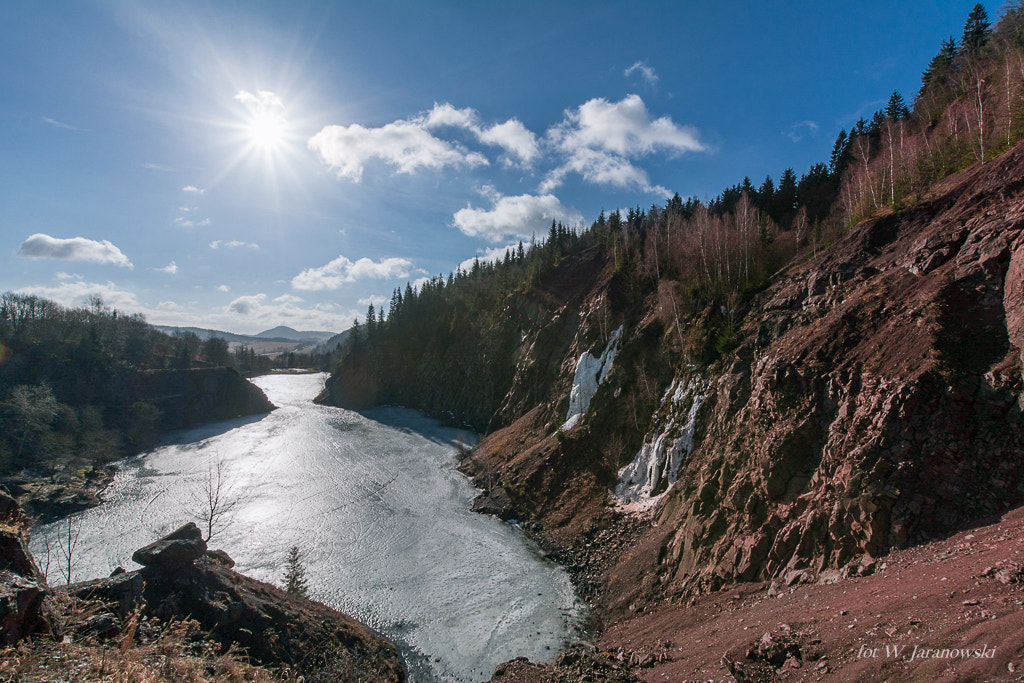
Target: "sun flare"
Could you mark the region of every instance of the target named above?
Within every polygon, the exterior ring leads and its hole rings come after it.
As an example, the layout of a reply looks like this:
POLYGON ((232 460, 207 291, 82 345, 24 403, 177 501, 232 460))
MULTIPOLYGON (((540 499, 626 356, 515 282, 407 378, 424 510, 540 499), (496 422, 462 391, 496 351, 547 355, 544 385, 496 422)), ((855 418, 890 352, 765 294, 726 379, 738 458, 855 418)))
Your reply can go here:
POLYGON ((265 110, 254 112, 247 126, 247 133, 250 143, 259 149, 270 150, 280 147, 285 141, 288 132, 287 123, 284 118, 275 112, 265 110))
POLYGON ((284 105, 280 98, 272 92, 261 90, 255 94, 242 90, 234 97, 247 109, 243 125, 243 130, 250 148, 265 152, 280 151, 285 145, 289 135, 289 126, 284 114, 284 105))

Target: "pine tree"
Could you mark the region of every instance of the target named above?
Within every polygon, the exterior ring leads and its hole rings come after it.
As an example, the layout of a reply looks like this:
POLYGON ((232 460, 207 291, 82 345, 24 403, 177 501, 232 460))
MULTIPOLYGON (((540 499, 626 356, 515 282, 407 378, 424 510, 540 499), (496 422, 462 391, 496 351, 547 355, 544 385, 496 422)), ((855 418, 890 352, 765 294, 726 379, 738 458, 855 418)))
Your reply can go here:
POLYGON ((961 46, 962 53, 970 57, 974 57, 978 55, 987 42, 990 34, 990 26, 987 13, 982 3, 977 3, 972 10, 965 23, 961 46))
POLYGON ((943 41, 941 49, 931 61, 921 78, 922 84, 918 96, 924 96, 932 86, 944 83, 954 66, 957 50, 956 40, 951 36, 943 41))
POLYGON ((308 597, 308 587, 305 568, 302 564, 300 552, 298 546, 293 546, 289 549, 286 561, 285 578, 285 589, 287 593, 303 597, 308 597))
POLYGON ((893 91, 885 110, 886 117, 894 121, 909 117, 910 112, 905 103, 903 98, 898 91, 893 91))
POLYGON ((849 145, 849 141, 845 129, 842 129, 836 139, 830 159, 830 170, 834 176, 840 176, 846 165, 846 157, 849 145))

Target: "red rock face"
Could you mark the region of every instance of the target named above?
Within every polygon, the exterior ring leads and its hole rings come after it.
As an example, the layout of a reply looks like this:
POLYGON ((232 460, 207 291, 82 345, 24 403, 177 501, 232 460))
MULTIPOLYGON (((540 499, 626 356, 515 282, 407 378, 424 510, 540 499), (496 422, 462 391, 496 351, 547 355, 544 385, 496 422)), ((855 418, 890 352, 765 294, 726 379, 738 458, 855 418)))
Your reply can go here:
POLYGON ((697 445, 658 511, 656 529, 608 577, 612 602, 622 607, 657 596, 680 596, 712 590, 732 581, 788 577, 793 581, 811 580, 831 571, 838 577, 871 572, 873 559, 897 547, 927 539, 1019 504, 1022 497, 1024 438, 1020 401, 1024 332, 1024 187, 1024 147, 996 162, 947 179, 929 199, 906 211, 860 224, 827 252, 799 267, 753 301, 741 330, 742 344, 728 359, 702 412, 697 445))

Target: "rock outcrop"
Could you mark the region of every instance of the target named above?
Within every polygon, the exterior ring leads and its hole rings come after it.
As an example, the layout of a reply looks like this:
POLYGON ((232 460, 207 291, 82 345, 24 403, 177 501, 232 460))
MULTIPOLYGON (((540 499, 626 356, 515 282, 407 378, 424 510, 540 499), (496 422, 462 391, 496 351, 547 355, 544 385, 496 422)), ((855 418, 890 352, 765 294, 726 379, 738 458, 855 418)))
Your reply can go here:
POLYGON ((325 606, 231 571, 233 561, 222 551, 208 551, 197 526, 188 524, 134 553, 133 560, 145 565, 141 570, 116 573, 108 578, 71 585, 70 593, 82 598, 103 600, 113 606, 122 621, 137 608, 147 617, 163 620, 192 618, 224 648, 239 646, 252 661, 271 666, 286 666, 309 681, 404 682, 405 671, 394 645, 353 619, 325 606))
POLYGON ((50 626, 44 613, 44 602, 48 589, 46 582, 36 565, 28 549, 28 540, 24 531, 26 520, 12 497, 0 490, 0 646, 11 645, 32 634, 50 631, 50 626))

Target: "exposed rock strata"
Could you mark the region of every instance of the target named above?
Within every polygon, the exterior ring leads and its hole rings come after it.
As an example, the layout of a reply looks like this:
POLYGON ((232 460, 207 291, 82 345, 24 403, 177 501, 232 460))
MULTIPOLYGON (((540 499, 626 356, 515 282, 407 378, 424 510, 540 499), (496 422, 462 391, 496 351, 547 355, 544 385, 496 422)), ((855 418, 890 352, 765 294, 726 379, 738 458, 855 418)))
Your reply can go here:
POLYGON ((1007 509, 1022 499, 1024 438, 1020 405, 1024 315, 1021 278, 1024 262, 1024 147, 997 161, 946 180, 931 199, 908 211, 860 224, 837 245, 793 271, 752 302, 741 329, 741 344, 724 366, 701 413, 697 445, 662 504, 648 539, 609 576, 609 584, 621 607, 662 594, 681 596, 716 588, 727 583, 789 576, 808 581, 829 570, 841 576, 871 572, 874 557, 1007 509))

